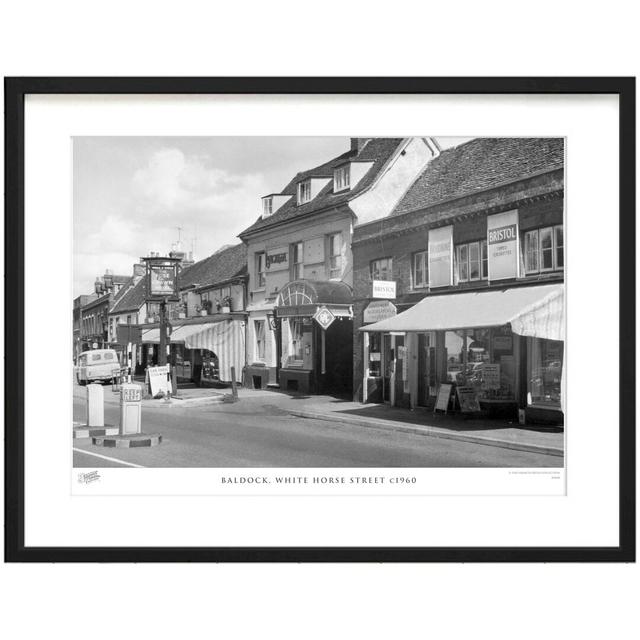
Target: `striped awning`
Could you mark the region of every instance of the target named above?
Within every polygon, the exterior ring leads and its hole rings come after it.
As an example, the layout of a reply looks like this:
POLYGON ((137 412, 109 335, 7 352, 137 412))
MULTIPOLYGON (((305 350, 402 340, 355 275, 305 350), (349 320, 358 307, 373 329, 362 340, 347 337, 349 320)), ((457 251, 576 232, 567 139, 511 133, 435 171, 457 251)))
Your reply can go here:
MULTIPOLYGON (((213 322, 189 324, 173 325, 173 329, 170 336, 170 343, 183 343, 187 337, 200 332, 216 323, 222 321, 218 319, 213 322)), ((159 343, 160 333, 160 329, 158 327, 149 329, 142 332, 142 343, 159 343)))
POLYGON ((192 325, 188 328, 199 327, 199 330, 184 336, 185 346, 190 349, 206 349, 215 353, 218 359, 220 381, 231 382, 231 366, 235 367, 236 380, 240 379, 244 362, 245 347, 244 342, 244 328, 242 322, 235 320, 224 320, 214 324, 198 325, 192 325))

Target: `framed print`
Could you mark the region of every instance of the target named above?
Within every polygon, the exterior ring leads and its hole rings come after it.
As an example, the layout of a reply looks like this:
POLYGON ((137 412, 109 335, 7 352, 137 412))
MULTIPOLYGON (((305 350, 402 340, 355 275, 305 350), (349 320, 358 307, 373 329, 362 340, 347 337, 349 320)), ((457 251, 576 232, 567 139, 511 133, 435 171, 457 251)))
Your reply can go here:
POLYGON ((7 561, 444 562, 635 561, 635 80, 631 78, 9 78, 5 80, 6 250, 6 556, 7 561))

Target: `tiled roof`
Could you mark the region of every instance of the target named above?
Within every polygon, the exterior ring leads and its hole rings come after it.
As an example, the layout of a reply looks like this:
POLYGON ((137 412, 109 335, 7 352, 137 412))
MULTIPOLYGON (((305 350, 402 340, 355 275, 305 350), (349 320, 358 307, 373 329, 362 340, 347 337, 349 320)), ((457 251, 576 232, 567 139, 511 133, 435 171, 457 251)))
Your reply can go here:
POLYGON ((225 282, 236 277, 247 275, 247 246, 241 243, 233 246, 224 248, 210 256, 184 269, 179 275, 179 285, 181 289, 194 286, 200 287, 225 282))
POLYGON ((521 179, 534 174, 561 168, 564 164, 564 138, 477 138, 458 146, 442 151, 440 155, 430 162, 395 208, 391 215, 394 216, 426 208, 439 202, 469 195, 521 179))
POLYGON ((262 229, 265 229, 283 222, 309 213, 345 203, 370 186, 377 176, 382 168, 402 142, 403 138, 372 138, 358 153, 350 150, 326 163, 312 169, 298 173, 280 193, 293 196, 275 213, 267 217, 261 217, 252 225, 240 234, 240 237, 262 229), (355 189, 333 193, 333 171, 336 166, 342 164, 348 160, 363 162, 373 162, 372 166, 360 181, 355 189), (297 184, 309 177, 321 177, 332 178, 329 182, 311 202, 297 206, 297 184))
POLYGON ((120 313, 128 311, 137 311, 141 308, 145 301, 146 295, 146 289, 145 278, 143 277, 134 286, 132 277, 129 283, 123 287, 116 297, 109 313, 120 313))

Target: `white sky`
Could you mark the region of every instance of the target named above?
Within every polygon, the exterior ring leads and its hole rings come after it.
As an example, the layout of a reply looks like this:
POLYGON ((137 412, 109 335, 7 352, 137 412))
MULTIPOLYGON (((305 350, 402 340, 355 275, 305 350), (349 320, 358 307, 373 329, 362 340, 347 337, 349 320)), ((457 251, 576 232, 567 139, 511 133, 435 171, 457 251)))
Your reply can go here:
MULTIPOLYGON (((211 254, 222 246, 239 242, 237 235, 261 215, 261 197, 281 190, 297 173, 327 161, 349 149, 349 138, 330 137, 78 137, 74 139, 74 296, 92 292, 94 279, 110 268, 115 274, 130 275, 133 263, 152 250, 167 254, 177 239, 180 225, 184 250, 195 249, 194 257, 197 261, 211 254)), ((457 145, 471 138, 437 137, 443 148, 457 145)))

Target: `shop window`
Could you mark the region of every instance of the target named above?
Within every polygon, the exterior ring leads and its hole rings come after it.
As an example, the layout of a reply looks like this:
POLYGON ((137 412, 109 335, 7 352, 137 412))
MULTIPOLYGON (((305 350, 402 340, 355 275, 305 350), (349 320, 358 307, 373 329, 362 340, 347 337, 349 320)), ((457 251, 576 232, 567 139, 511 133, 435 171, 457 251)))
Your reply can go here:
POLYGON ((342 274, 342 233, 335 233, 328 236, 329 271, 329 279, 333 279, 340 278, 342 274))
POLYGON ((564 269, 564 252, 563 229, 562 224, 551 227, 547 227, 524 232, 524 245, 523 249, 526 275, 564 269))
POLYGON ((256 348, 256 360, 261 361, 265 361, 266 329, 265 324, 266 324, 264 320, 255 320, 254 323, 255 332, 256 348))
POLYGON ((255 270, 256 286, 258 289, 262 289, 266 287, 266 261, 264 252, 260 252, 255 254, 255 270))
POLYGON ((413 278, 413 288, 423 288, 428 286, 428 251, 424 251, 413 254, 413 270, 412 274, 413 278))
POLYGON ((445 331, 445 345, 447 376, 447 381, 461 385, 474 387, 477 398, 488 400, 513 400, 515 396, 515 365, 513 349, 513 338, 509 325, 501 327, 445 331))
POLYGON ((371 276, 372 280, 380 280, 387 281, 392 280, 392 258, 382 258, 371 262, 371 276))
POLYGON ((561 404, 561 382, 563 362, 563 342, 538 338, 527 338, 527 347, 528 380, 527 397, 527 404, 534 405, 550 406, 559 408, 561 404))
POLYGON ((291 268, 290 279, 293 280, 301 279, 304 277, 303 248, 304 246, 302 242, 298 242, 291 245, 291 268))
POLYGON ((458 282, 463 282, 476 281, 488 278, 488 264, 487 245, 485 240, 466 244, 458 245, 456 249, 457 272, 458 282))
POLYGON ((283 338, 282 345, 283 349, 282 358, 282 365, 286 367, 301 367, 303 364, 303 322, 302 318, 288 318, 283 324, 283 338))

